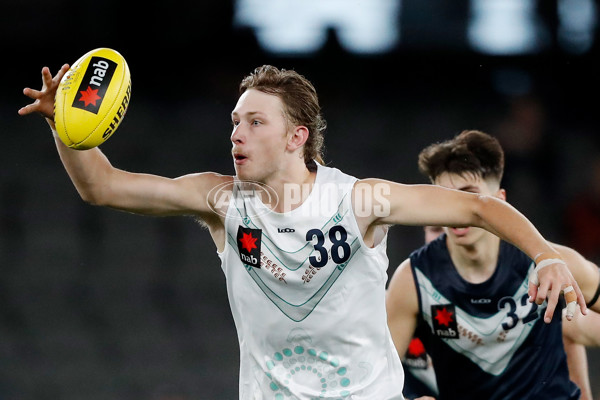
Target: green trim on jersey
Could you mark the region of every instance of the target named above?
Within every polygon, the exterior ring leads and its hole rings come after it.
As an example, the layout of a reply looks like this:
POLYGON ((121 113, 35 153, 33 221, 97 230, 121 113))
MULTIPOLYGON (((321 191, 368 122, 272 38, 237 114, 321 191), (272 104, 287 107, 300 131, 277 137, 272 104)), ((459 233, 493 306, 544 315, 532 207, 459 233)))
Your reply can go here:
MULTIPOLYGON (((332 286, 356 253, 360 248, 360 241, 356 237, 350 245, 351 249, 350 258, 345 262, 334 267, 332 272, 323 285, 306 301, 300 304, 293 304, 283 299, 267 286, 257 273, 254 267, 244 264, 243 265, 248 273, 263 292, 282 312, 282 313, 295 322, 299 322, 305 319, 315 308, 332 286)), ((239 256, 237 245, 235 240, 232 236, 228 234, 228 243, 239 256)))
MULTIPOLYGON (((504 372, 513 356, 522 344, 535 324, 535 320, 524 324, 520 321, 517 326, 506 332, 502 325, 507 319, 506 313, 501 311, 486 318, 478 317, 469 314, 455 305, 457 323, 465 329, 475 333, 485 342, 497 342, 494 346, 490 346, 474 344, 470 338, 461 335, 459 339, 449 339, 441 338, 445 343, 459 353, 464 355, 486 372, 498 376, 504 372)), ((419 284, 422 306, 422 314, 424 319, 430 327, 434 330, 433 319, 430 311, 432 305, 451 304, 449 300, 436 290, 432 283, 419 268, 415 267, 419 284)), ((525 279, 511 298, 520 299, 528 293, 528 279, 525 279)), ((526 313, 531 306, 528 302, 526 306, 516 312, 520 314, 526 313)), ((536 307, 536 313, 540 314, 544 307, 536 307)))

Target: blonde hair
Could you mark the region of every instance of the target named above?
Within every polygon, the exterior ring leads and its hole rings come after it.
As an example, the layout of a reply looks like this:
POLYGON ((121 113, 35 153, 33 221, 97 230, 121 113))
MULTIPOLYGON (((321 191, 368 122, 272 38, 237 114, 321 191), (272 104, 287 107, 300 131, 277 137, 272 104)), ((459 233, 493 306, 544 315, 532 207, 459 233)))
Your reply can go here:
POLYGON ((292 70, 279 69, 269 65, 263 65, 244 78, 240 84, 240 95, 249 89, 255 89, 265 93, 278 96, 282 101, 286 118, 295 125, 300 125, 308 127, 309 135, 304 147, 304 158, 305 164, 310 165, 315 160, 323 165, 324 132, 326 128, 326 122, 322 115, 316 91, 311 82, 303 76, 292 70))

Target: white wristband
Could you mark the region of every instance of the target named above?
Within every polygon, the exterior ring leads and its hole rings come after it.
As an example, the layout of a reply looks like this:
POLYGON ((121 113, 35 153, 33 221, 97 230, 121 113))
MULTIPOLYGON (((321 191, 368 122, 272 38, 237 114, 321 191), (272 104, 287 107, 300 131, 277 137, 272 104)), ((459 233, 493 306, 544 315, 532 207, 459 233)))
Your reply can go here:
POLYGON ((529 280, 532 283, 538 287, 539 283, 538 271, 545 267, 546 267, 553 264, 561 264, 566 265, 566 263, 561 259, 557 258, 554 258, 550 259, 545 259, 541 261, 537 264, 535 268, 530 275, 529 280))

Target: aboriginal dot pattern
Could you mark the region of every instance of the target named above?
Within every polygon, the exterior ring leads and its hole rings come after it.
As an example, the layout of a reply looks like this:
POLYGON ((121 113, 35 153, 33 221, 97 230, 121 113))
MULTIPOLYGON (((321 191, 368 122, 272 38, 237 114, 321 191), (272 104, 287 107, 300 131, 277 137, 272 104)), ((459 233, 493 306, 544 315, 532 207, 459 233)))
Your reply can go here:
POLYGON ((288 387, 294 377, 301 375, 303 382, 316 388, 320 391, 320 395, 310 399, 315 400, 333 396, 337 399, 346 400, 351 393, 346 389, 352 381, 346 377, 347 369, 340 366, 339 360, 331 356, 325 351, 318 351, 312 348, 306 349, 302 346, 296 346, 292 348, 286 348, 274 353, 272 357, 266 361, 267 375, 271 380, 270 387, 273 392, 273 400, 283 400, 291 398, 291 393, 288 387))

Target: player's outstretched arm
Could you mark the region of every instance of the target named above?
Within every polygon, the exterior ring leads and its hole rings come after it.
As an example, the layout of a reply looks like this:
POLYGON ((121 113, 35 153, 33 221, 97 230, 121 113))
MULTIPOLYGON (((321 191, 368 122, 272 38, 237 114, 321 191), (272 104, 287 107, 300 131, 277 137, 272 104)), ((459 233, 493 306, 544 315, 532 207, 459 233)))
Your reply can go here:
POLYGON ((213 208, 208 199, 208 194, 212 188, 222 183, 231 181, 231 177, 211 173, 195 174, 173 179, 147 174, 130 173, 113 167, 105 155, 97 148, 86 150, 74 150, 64 145, 55 132, 53 118, 54 98, 61 79, 68 70, 69 66, 65 64, 53 78, 47 66, 42 69, 42 89, 38 91, 30 88, 24 89, 24 94, 35 101, 17 111, 22 115, 37 113, 45 117, 53 131, 56 144, 61 160, 73 183, 82 198, 92 204, 106 206, 135 213, 155 215, 193 215, 211 222, 215 222, 213 208))
POLYGON ((547 242, 529 220, 508 203, 497 198, 431 185, 407 185, 376 179, 367 179, 358 182, 354 188, 354 206, 361 228, 365 233, 372 225, 383 224, 428 225, 462 227, 474 226, 483 228, 518 247, 533 259, 541 256, 548 260, 545 267, 539 270, 539 286, 530 285, 529 294, 531 299, 540 305, 548 297, 548 306, 544 318, 547 323, 551 321, 561 290, 572 286, 583 314, 587 312, 585 301, 574 277, 561 259, 561 255, 547 242))

